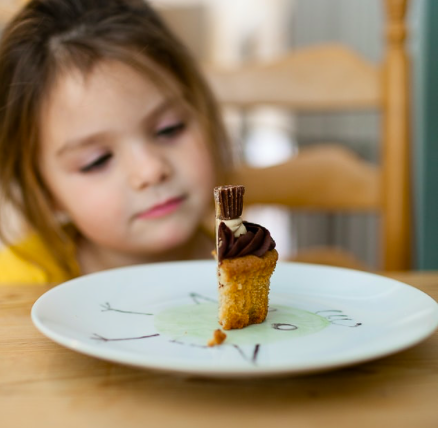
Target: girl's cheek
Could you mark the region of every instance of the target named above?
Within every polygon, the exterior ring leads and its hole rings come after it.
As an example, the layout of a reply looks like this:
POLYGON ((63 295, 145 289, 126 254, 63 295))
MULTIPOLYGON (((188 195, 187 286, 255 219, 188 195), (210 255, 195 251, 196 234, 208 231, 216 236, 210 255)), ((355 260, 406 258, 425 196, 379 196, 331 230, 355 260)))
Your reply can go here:
POLYGON ((104 228, 110 223, 114 228, 116 223, 120 223, 123 217, 123 212, 122 208, 123 204, 115 197, 110 198, 100 196, 96 193, 91 192, 88 194, 83 196, 82 202, 73 208, 80 223, 99 229, 103 227, 104 228))

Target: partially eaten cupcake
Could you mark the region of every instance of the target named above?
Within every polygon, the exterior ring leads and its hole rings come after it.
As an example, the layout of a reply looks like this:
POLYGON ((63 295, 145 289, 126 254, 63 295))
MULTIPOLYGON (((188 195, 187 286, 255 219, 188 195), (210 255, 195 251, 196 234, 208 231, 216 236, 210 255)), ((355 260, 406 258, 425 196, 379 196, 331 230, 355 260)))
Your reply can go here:
POLYGON ((215 256, 218 262, 219 315, 219 322, 225 330, 242 328, 252 324, 257 324, 263 322, 267 316, 270 279, 278 259, 278 254, 275 248, 275 242, 267 229, 257 224, 242 221, 244 186, 231 185, 215 187, 214 194, 216 213, 216 249, 215 256))

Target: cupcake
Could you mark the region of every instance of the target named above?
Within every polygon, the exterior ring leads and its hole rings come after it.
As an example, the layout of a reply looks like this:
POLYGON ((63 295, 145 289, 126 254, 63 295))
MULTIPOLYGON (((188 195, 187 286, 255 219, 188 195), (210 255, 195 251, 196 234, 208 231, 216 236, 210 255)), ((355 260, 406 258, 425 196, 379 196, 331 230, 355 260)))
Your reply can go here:
POLYGON ((219 301, 219 309, 218 314, 219 322, 224 330, 239 329, 252 324, 262 323, 266 318, 268 310, 268 301, 270 280, 278 259, 278 254, 275 248, 275 242, 267 229, 260 225, 242 220, 244 187, 237 185, 215 187, 214 192, 216 215, 216 250, 214 254, 218 263, 217 269, 219 301))

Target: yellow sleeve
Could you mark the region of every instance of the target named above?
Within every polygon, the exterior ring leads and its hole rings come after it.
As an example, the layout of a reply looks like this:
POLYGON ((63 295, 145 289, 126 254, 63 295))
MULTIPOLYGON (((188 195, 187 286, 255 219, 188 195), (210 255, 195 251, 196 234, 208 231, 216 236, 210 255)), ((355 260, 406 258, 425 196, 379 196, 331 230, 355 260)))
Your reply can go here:
POLYGON ((48 282, 48 278, 43 269, 20 257, 13 252, 9 247, 0 251, 0 284, 42 284, 48 282))
POLYGON ((40 238, 36 235, 30 235, 24 240, 17 247, 32 255, 32 261, 24 259, 17 254, 10 248, 5 248, 0 251, 0 284, 16 285, 21 284, 31 285, 34 284, 57 283, 72 279, 60 267, 56 262, 50 252, 40 238))

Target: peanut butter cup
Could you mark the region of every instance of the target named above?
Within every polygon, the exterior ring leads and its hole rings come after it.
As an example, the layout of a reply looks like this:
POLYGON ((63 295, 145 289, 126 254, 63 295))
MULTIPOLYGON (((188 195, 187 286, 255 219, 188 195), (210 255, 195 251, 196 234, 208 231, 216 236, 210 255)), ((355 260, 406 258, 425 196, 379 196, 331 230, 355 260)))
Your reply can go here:
POLYGON ((215 187, 214 192, 214 196, 216 212, 216 218, 223 220, 228 220, 240 217, 242 215, 243 207, 243 198, 245 191, 244 186, 240 185, 227 185, 223 186, 215 187))

